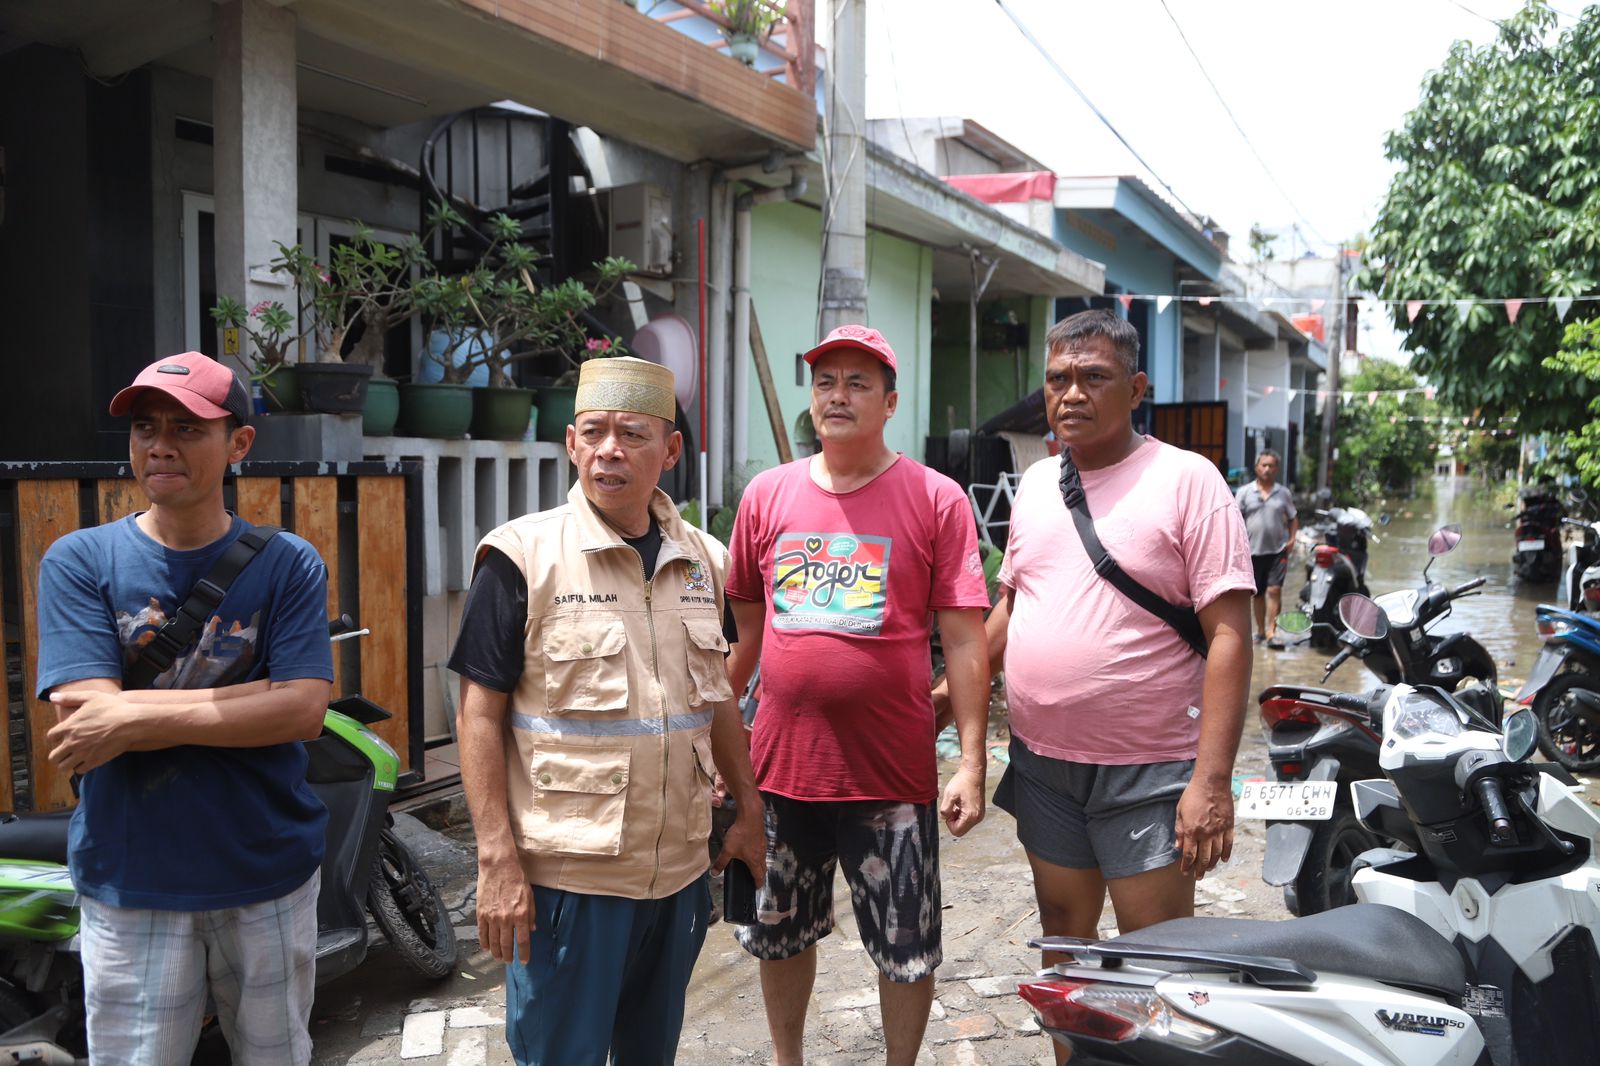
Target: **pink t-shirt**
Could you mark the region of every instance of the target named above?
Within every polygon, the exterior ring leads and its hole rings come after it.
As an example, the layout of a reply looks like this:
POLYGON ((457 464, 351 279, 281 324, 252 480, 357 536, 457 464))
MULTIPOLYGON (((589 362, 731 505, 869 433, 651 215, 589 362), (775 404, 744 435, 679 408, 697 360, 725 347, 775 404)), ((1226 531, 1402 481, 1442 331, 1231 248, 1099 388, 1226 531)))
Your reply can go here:
MULTIPOLYGON (((1029 466, 1020 483, 999 581, 1016 591, 1009 624, 1004 666, 1012 732, 1034 752, 1054 758, 1095 764, 1134 764, 1194 758, 1198 739, 1198 711, 1205 663, 1170 626, 1132 602, 1094 572, 1058 489, 1059 460, 1053 457, 1029 466)), ((1113 466, 1080 474, 1100 542, 1124 570, 1157 595, 1177 605, 1203 609, 1226 591, 1255 589, 1246 530, 1235 500, 1217 469, 1203 456, 1148 438, 1131 455, 1113 466)))
POLYGON ((761 702, 751 742, 757 784, 764 790, 804 800, 889 800, 926 804, 938 795, 931 698, 930 611, 943 608, 984 608, 988 604, 972 513, 963 491, 950 479, 901 455, 884 473, 854 492, 836 495, 814 484, 805 459, 762 472, 744 489, 733 534, 727 596, 767 604, 761 664, 761 702))

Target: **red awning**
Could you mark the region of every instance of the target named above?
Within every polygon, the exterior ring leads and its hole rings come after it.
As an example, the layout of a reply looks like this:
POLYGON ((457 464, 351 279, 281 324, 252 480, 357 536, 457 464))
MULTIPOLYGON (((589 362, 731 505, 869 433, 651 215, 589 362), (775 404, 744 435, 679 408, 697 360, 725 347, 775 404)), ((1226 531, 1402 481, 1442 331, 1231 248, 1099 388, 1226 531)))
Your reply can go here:
POLYGON ((943 181, 986 203, 1013 203, 1034 200, 1053 201, 1056 177, 1052 172, 1037 172, 945 176, 943 181))

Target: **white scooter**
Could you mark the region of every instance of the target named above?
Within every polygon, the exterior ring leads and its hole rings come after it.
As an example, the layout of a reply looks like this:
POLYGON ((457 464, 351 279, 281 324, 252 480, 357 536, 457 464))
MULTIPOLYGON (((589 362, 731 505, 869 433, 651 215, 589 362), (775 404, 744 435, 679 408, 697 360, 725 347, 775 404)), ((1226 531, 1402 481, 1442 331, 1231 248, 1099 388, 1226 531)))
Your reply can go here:
MULTIPOLYGON (((1352 783, 1355 808, 1367 827, 1412 849, 1371 851, 1362 855, 1354 881, 1358 904, 1284 922, 1195 917, 1162 923, 1107 941, 1044 937, 1029 944, 1069 958, 1018 989, 1047 1031, 1072 1049, 1076 1064, 1360 1064, 1364 1066, 1576 1066, 1600 1059, 1600 865, 1592 849, 1600 836, 1600 818, 1559 766, 1524 763, 1535 747, 1536 725, 1525 710, 1508 714, 1503 731, 1440 688, 1399 685, 1333 699, 1348 709, 1364 709, 1383 720, 1382 780, 1352 783)), ((1347 629, 1380 640, 1388 625, 1381 608, 1367 597, 1347 596, 1340 607, 1347 629)))

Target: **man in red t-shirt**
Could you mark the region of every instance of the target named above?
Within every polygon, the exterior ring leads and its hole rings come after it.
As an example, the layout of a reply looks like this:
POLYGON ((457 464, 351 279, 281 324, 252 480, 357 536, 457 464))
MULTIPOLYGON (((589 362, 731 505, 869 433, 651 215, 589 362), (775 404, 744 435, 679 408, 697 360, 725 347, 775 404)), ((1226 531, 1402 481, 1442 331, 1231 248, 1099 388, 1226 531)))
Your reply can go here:
POLYGON ((883 428, 897 407, 895 354, 878 330, 842 325, 804 357, 812 369, 811 413, 822 452, 760 474, 747 486, 739 506, 726 591, 740 634, 728 666, 735 691, 742 691, 760 660, 763 695, 753 734, 752 759, 766 806, 768 870, 757 899, 758 923, 740 927, 737 939, 760 963, 762 987, 777 1066, 801 1063, 804 1022, 816 971, 816 942, 832 930, 832 886, 837 865, 848 881, 863 944, 877 967, 888 1064, 912 1066, 927 1023, 941 951, 937 815, 958 837, 982 820, 985 798, 987 678, 982 612, 988 605, 972 512, 956 483, 887 447, 883 428), (930 682, 930 617, 938 615, 962 760, 939 802, 930 682))

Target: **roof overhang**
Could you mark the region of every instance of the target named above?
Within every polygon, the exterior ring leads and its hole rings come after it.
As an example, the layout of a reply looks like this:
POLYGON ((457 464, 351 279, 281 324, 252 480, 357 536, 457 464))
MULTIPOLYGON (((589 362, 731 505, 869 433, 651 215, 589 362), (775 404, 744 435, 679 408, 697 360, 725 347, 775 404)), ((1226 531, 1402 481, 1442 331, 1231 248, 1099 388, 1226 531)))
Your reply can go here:
MULTIPOLYGON (((615 138, 642 145, 678 161, 743 162, 779 148, 807 151, 815 147, 818 118, 813 98, 740 63, 615 0, 289 0, 282 1, 297 19, 298 98, 302 108, 341 114, 384 129, 511 98, 615 138)), ((213 71, 213 0, 73 0, 13 0, 0 8, 0 47, 37 42, 78 51, 91 74, 109 78, 154 61, 210 78, 213 71)))
MULTIPOLYGON (((996 263, 984 297, 1021 295, 1055 297, 1099 295, 1104 290, 1104 268, 994 208, 948 185, 943 180, 868 142, 867 168, 869 225, 934 248, 933 281, 942 298, 967 297, 972 289, 972 252, 996 263)), ((979 279, 989 269, 980 260, 979 279)))
POLYGON ((1117 215, 1162 247, 1202 278, 1216 280, 1222 268, 1222 252, 1183 215, 1142 182, 1130 176, 1067 176, 1057 175, 1054 205, 1057 209, 1090 213, 1107 212, 1117 215))

